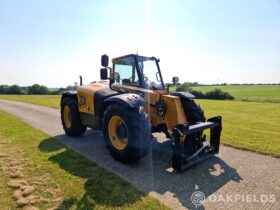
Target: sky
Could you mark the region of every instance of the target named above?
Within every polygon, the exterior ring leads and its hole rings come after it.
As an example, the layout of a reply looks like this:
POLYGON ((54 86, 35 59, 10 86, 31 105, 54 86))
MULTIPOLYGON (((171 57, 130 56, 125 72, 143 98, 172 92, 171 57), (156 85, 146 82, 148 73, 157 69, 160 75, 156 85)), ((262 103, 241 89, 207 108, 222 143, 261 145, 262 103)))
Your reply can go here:
POLYGON ((79 75, 83 76, 85 83, 99 80, 100 59, 101 55, 106 53, 111 58, 133 53, 160 58, 161 71, 165 82, 171 82, 172 76, 178 76, 181 82, 188 81, 206 84, 225 83, 280 83, 280 0, 274 0, 172 0, 58 0, 39 1, 35 0, 0 0, 0 84, 28 86, 37 83, 51 87, 61 87, 74 84, 79 81, 79 75))

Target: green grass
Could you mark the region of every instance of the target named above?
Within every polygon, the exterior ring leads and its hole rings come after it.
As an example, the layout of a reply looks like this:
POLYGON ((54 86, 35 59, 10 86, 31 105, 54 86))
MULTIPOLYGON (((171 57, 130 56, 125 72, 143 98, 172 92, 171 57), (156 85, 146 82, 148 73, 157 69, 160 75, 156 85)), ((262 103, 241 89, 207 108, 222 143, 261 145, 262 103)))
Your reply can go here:
POLYGON ((27 181, 30 185, 35 187, 35 191, 30 194, 35 202, 32 206, 36 206, 40 209, 45 209, 59 206, 59 209, 139 209, 164 209, 168 208, 161 204, 155 199, 140 191, 116 175, 103 169, 93 162, 73 151, 64 147, 61 143, 40 131, 33 128, 27 124, 12 116, 0 110, 0 162, 2 170, 0 170, 0 209, 6 208, 11 209, 27 207, 31 207, 31 204, 22 204, 22 199, 21 201, 13 199, 13 195, 16 190, 7 186, 8 181, 21 179, 27 181), (21 177, 13 178, 9 175, 9 170, 17 166, 22 174, 21 177))
POLYGON ((46 106, 54 108, 60 108, 60 100, 61 96, 59 95, 0 95, 0 99, 1 99, 24 102, 33 104, 38 105, 46 106))
POLYGON ((193 87, 194 90, 204 91, 202 92, 210 91, 216 88, 218 88, 229 93, 234 96, 237 100, 252 101, 274 102, 280 102, 280 85, 232 85, 228 86, 201 86, 193 87))
POLYGON ((196 100, 205 111, 206 117, 221 115, 223 119, 222 143, 226 145, 258 152, 271 155, 276 157, 280 157, 280 107, 278 103, 264 103, 256 102, 228 101, 201 100, 196 100))

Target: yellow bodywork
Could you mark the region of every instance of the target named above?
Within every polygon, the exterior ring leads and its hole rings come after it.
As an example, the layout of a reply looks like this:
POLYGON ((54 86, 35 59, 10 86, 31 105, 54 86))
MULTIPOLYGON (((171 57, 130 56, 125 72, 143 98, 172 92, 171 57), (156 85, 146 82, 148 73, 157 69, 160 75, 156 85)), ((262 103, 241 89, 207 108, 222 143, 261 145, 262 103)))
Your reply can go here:
POLYGON ((156 126, 162 124, 166 124, 167 128, 171 131, 175 125, 182 124, 187 122, 181 102, 180 98, 177 96, 168 95, 168 91, 166 90, 149 90, 141 88, 134 87, 122 85, 117 85, 115 84, 113 85, 117 87, 123 89, 128 92, 133 93, 139 94, 143 96, 145 101, 144 106, 145 110, 148 114, 151 120, 151 125, 156 126), (167 107, 167 111, 165 116, 164 119, 163 119, 158 116, 156 108, 152 105, 155 105, 157 101, 159 101, 162 100, 166 103, 167 107))
POLYGON ((182 124, 187 122, 182 105, 180 98, 177 96, 167 95, 163 95, 162 97, 164 102, 167 104, 167 110, 165 118, 166 118, 166 124, 168 129, 171 130, 172 130, 175 125, 182 124))
MULTIPOLYGON (((187 122, 181 102, 180 98, 176 96, 168 95, 168 90, 150 90, 136 87, 121 85, 113 84, 113 88, 114 87, 124 90, 130 93, 140 94, 144 99, 145 103, 144 104, 144 109, 148 114, 150 118, 152 126, 156 126, 158 125, 165 124, 169 130, 172 130, 175 125, 182 124, 187 122), (167 110, 164 118, 159 117, 156 109, 154 105, 159 101, 164 101, 167 106, 167 110)), ((96 91, 110 87, 109 84, 105 82, 97 83, 95 82, 88 85, 79 86, 77 90, 78 91, 78 95, 79 111, 83 113, 91 114, 93 115, 98 113, 94 113, 94 95, 96 91)))
POLYGON ((108 88, 108 83, 99 83, 93 82, 88 85, 78 86, 77 90, 78 94, 78 97, 79 111, 85 113, 91 114, 95 114, 94 111, 94 96, 95 92, 101 89, 108 88))

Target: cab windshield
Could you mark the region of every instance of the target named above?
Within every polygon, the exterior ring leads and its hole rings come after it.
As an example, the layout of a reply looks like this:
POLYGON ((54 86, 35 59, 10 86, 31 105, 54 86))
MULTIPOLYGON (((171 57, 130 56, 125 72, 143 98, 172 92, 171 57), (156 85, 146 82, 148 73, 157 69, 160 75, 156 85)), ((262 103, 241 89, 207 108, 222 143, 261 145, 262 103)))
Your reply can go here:
POLYGON ((114 72, 117 73, 117 77, 115 79, 115 83, 122 85, 137 87, 141 87, 146 89, 150 89, 154 90, 158 89, 160 90, 164 89, 162 78, 158 69, 157 62, 155 58, 149 58, 141 56, 135 56, 132 55, 121 58, 114 60, 114 72))

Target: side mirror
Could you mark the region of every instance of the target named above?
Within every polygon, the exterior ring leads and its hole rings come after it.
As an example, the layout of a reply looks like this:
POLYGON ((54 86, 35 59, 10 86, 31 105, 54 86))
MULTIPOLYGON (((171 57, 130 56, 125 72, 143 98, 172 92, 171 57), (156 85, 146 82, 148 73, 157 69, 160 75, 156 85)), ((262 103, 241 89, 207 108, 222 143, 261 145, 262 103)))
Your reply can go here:
POLYGON ((179 77, 173 77, 172 80, 173 84, 176 85, 179 81, 179 77))
POLYGON ((108 78, 108 72, 107 68, 101 68, 100 71, 100 76, 101 80, 107 80, 108 78))
POLYGON ((105 54, 101 56, 101 65, 106 68, 107 66, 108 68, 109 61, 109 57, 105 54))

